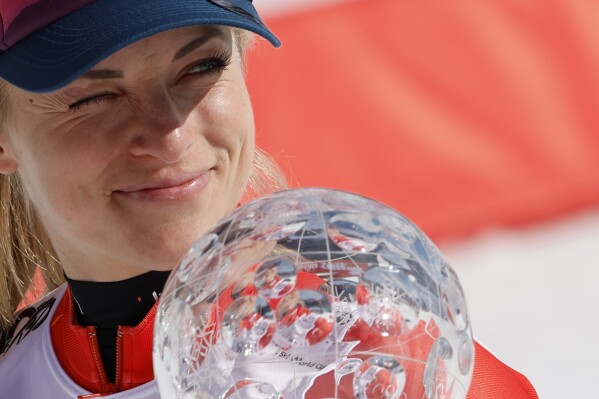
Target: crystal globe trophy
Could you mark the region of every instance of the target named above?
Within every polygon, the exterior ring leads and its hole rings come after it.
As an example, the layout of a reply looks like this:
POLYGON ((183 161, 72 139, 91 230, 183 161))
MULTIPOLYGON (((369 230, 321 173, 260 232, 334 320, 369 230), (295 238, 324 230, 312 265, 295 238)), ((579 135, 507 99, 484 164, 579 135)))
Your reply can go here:
POLYGON ((465 399, 471 379, 474 359, 474 346, 464 296, 456 275, 429 239, 410 221, 395 211, 375 201, 350 193, 327 189, 296 189, 273 194, 245 204, 223 219, 194 245, 170 276, 161 297, 155 325, 153 358, 155 374, 162 398, 209 399, 423 399, 465 399))

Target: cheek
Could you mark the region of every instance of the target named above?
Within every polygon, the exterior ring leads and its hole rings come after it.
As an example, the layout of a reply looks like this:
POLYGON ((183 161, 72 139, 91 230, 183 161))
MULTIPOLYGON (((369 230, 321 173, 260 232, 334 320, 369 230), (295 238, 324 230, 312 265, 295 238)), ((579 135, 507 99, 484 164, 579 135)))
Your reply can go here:
POLYGON ((226 82, 219 86, 212 89, 208 95, 203 100, 198 109, 200 113, 201 120, 209 127, 208 134, 217 130, 234 129, 228 133, 235 136, 247 134, 248 131, 253 131, 253 113, 248 93, 244 83, 240 82, 226 82))
POLYGON ((92 203, 92 197, 81 189, 84 171, 82 168, 69 167, 70 163, 57 160, 50 165, 39 163, 35 165, 29 164, 30 168, 21 172, 21 176, 26 189, 32 202, 44 221, 55 223, 61 220, 69 221, 73 219, 92 203))
POLYGON ((31 201, 47 226, 51 225, 57 228, 65 224, 76 224, 91 215, 98 204, 98 194, 102 194, 100 174, 102 168, 100 159, 101 149, 91 142, 71 141, 66 145, 41 141, 32 150, 23 154, 19 173, 31 201))
POLYGON ((247 168, 251 163, 253 156, 255 133, 253 113, 248 93, 243 79, 239 77, 233 81, 227 81, 219 87, 215 87, 205 99, 197 110, 199 119, 204 126, 205 137, 213 146, 227 150, 230 162, 238 164, 237 167, 247 168))
POLYGON ((109 129, 106 123, 111 123, 115 118, 108 118, 108 121, 101 122, 87 119, 83 118, 70 120, 62 123, 56 123, 52 120, 29 124, 18 131, 25 132, 24 138, 20 144, 19 162, 23 168, 30 168, 32 172, 42 176, 52 176, 56 178, 79 174, 84 175, 95 168, 99 168, 103 161, 107 157, 110 144, 114 140, 103 132, 109 129), (102 132, 97 128, 102 125, 102 132))
MULTIPOLYGON (((238 190, 243 190, 249 177, 253 161, 255 144, 255 131, 253 115, 249 97, 245 91, 238 97, 238 101, 233 106, 236 111, 232 117, 235 121, 239 134, 236 138, 238 146, 238 154, 231 154, 232 167, 236 169, 237 178, 235 184, 238 190)), ((240 191, 238 194, 241 195, 240 191)))
POLYGON ((198 110, 200 120, 205 123, 204 136, 211 146, 217 149, 222 158, 227 160, 221 164, 225 167, 221 170, 222 184, 219 203, 226 207, 223 211, 228 212, 238 205, 245 190, 251 171, 253 162, 255 134, 253 114, 249 98, 244 84, 237 83, 236 90, 228 91, 221 87, 210 95, 198 110), (222 201, 222 198, 227 198, 227 201, 222 201))

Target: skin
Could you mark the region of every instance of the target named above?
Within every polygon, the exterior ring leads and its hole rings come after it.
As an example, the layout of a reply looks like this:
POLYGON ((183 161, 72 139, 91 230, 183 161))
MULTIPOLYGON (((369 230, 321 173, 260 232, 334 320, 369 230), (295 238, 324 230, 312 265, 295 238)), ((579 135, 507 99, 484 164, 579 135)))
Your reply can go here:
POLYGON ((254 149, 254 125, 252 111, 243 75, 243 63, 228 27, 190 27, 160 33, 137 42, 115 53, 97 65, 85 76, 54 92, 43 94, 29 93, 12 86, 8 90, 9 113, 0 133, 0 174, 19 173, 27 192, 42 220, 66 274, 71 278, 90 281, 115 281, 135 276, 150 270, 171 270, 191 245, 219 219, 236 206, 246 185, 252 162, 254 149))

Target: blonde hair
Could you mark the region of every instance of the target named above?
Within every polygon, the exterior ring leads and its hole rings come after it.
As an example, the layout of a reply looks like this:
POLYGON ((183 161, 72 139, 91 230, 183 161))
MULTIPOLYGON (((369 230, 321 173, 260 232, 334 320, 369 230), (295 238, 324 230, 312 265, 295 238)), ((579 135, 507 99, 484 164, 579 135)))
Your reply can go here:
MULTIPOLYGON (((21 183, 18 173, 0 176, 0 331, 7 329, 14 323, 17 310, 23 303, 34 302, 44 291, 39 286, 45 286, 45 292, 49 292, 64 282, 63 272, 49 238, 21 183), (36 276, 43 278, 43 285, 36 281, 36 276)), ((252 168, 246 190, 242 198, 244 202, 256 197, 287 188, 287 183, 283 173, 271 157, 256 147, 252 168)), ((251 43, 253 35, 244 30, 235 28, 233 32, 237 48, 243 57, 251 43)), ((0 127, 5 123, 9 110, 6 83, 0 79, 0 127)))

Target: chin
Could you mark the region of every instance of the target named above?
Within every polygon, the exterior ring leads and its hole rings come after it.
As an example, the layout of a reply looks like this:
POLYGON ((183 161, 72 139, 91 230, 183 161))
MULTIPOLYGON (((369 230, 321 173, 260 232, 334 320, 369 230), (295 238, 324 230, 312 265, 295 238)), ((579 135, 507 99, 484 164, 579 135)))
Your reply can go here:
POLYGON ((152 267, 149 271, 168 272, 169 272, 175 269, 177 267, 167 267, 163 265, 157 265, 156 267, 152 267))
POLYGON ((184 256, 189 250, 211 227, 212 221, 205 218, 194 217, 191 213, 181 223, 157 224, 151 227, 138 228, 127 236, 131 238, 135 253, 139 260, 139 263, 143 262, 149 270, 172 270, 180 263, 184 256), (210 222, 210 226, 205 225, 210 222))
POLYGON ((161 242, 150 245, 139 250, 141 257, 152 270, 161 271, 171 270, 177 267, 185 255, 201 235, 196 238, 191 235, 179 238, 179 239, 171 237, 161 242))

